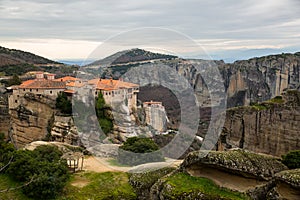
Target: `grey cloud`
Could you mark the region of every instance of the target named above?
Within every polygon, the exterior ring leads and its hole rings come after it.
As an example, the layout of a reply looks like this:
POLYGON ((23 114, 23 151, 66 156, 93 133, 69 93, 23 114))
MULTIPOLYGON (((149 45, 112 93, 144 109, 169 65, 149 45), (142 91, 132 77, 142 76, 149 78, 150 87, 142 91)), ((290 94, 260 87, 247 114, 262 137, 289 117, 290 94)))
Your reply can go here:
POLYGON ((204 0, 189 0, 185 1, 179 0, 170 1, 136 0, 121 0, 115 1, 103 0, 99 1, 95 0, 88 1, 76 0, 69 1, 53 0, 17 0, 13 1, 3 0, 0 3, 0 38, 50 38, 73 39, 103 41, 107 38, 122 31, 147 26, 170 28, 184 33, 195 39, 231 39, 235 40, 258 39, 271 39, 278 40, 289 38, 300 33, 300 23, 299 21, 291 25, 283 26, 281 25, 300 19, 300 4, 298 0, 267 0, 263 1, 259 0, 212 0, 208 1, 204 0))

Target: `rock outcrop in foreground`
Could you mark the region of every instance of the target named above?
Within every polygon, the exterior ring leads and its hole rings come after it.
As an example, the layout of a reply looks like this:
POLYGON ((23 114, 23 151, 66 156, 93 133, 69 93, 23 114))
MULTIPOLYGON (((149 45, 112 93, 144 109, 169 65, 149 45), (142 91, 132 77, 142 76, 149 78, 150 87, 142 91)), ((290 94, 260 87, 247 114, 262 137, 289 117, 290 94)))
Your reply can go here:
POLYGON ((177 170, 173 170, 166 168, 151 172, 145 172, 131 175, 130 180, 131 185, 135 188, 137 193, 140 194, 139 199, 217 199, 299 199, 300 195, 299 189, 300 179, 300 173, 299 169, 293 170, 287 170, 287 167, 277 158, 272 156, 260 154, 242 150, 232 150, 228 151, 213 151, 209 152, 201 151, 196 151, 189 154, 177 170))
POLYGON ((238 107, 227 110, 226 119, 218 147, 219 150, 234 148, 236 147, 246 149, 255 152, 268 154, 276 156, 280 156, 292 150, 296 150, 300 149, 300 140, 299 136, 300 124, 300 92, 296 90, 287 91, 281 96, 276 97, 268 101, 250 106, 238 107))

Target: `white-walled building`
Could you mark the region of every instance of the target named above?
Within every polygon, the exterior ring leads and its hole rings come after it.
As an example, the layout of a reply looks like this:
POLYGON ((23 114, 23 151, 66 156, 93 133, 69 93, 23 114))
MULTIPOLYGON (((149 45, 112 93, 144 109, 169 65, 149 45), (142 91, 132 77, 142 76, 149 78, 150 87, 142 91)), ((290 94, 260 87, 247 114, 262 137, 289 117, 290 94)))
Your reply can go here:
POLYGON ((9 107, 10 109, 15 108, 21 104, 22 104, 22 100, 25 94, 28 93, 32 93, 38 95, 46 95, 53 98, 54 99, 57 97, 58 93, 62 92, 67 89, 66 88, 66 84, 63 82, 59 82, 53 81, 54 79, 54 74, 48 74, 46 78, 44 77, 44 73, 42 72, 38 72, 40 73, 36 73, 36 79, 24 81, 21 85, 12 87, 13 91, 13 94, 9 96, 9 107))
POLYGON ((148 102, 144 102, 143 104, 143 107, 145 111, 146 117, 146 123, 151 126, 155 129, 161 132, 163 132, 167 130, 167 124, 168 120, 164 106, 163 107, 162 102, 157 102, 152 101, 148 102))
POLYGON ((44 72, 35 72, 36 79, 25 81, 19 86, 12 86, 13 94, 9 98, 9 105, 10 109, 15 108, 21 104, 22 98, 27 93, 33 93, 37 95, 46 95, 55 99, 59 93, 64 92, 70 97, 79 92, 82 99, 87 98, 91 92, 96 98, 98 96, 99 92, 101 92, 107 104, 113 105, 114 102, 124 102, 128 107, 131 113, 137 106, 137 94, 139 91, 139 85, 131 83, 120 80, 106 79, 102 79, 82 80, 74 77, 68 76, 56 79, 54 74, 47 73, 46 77, 44 72))

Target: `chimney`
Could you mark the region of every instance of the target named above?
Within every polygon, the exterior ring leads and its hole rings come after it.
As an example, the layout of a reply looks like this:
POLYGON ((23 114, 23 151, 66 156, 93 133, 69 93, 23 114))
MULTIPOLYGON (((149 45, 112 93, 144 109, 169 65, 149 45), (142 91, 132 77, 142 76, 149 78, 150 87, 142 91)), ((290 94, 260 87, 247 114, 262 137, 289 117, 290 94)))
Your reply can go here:
POLYGON ((54 80, 55 78, 55 74, 48 74, 47 77, 48 80, 54 80))
POLYGON ((44 72, 36 72, 36 79, 43 79, 44 77, 44 72))

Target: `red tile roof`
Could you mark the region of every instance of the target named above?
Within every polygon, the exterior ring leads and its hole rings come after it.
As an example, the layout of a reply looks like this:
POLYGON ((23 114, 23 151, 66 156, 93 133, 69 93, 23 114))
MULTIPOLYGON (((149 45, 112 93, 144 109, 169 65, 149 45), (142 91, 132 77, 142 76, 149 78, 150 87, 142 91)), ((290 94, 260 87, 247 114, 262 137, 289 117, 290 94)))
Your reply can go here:
POLYGON ((74 87, 83 87, 84 85, 84 83, 80 82, 70 82, 65 84, 67 85, 65 86, 74 87))
POLYGON ((54 79, 54 81, 59 81, 64 82, 71 81, 75 81, 79 79, 74 77, 68 76, 65 77, 59 78, 58 79, 54 79))
POLYGON ((22 83, 19 87, 20 88, 22 88, 27 89, 25 88, 32 89, 40 89, 38 88, 45 89, 62 89, 66 88, 66 84, 63 82, 59 82, 51 80, 43 79, 39 80, 35 79, 36 80, 29 80, 22 83))
POLYGON ((127 82, 121 81, 122 80, 105 79, 93 79, 89 81, 88 82, 88 83, 96 86, 96 89, 103 90, 114 90, 126 88, 135 88, 139 87, 139 85, 127 82))

